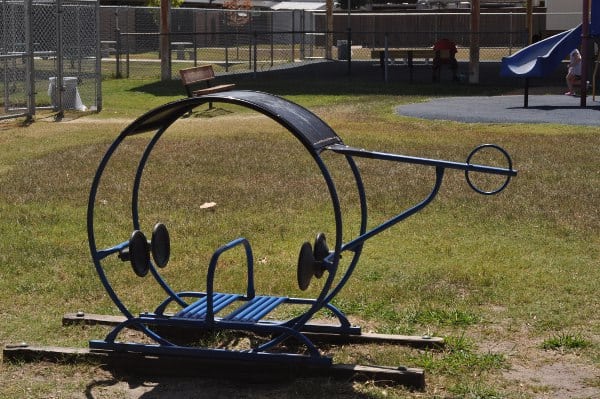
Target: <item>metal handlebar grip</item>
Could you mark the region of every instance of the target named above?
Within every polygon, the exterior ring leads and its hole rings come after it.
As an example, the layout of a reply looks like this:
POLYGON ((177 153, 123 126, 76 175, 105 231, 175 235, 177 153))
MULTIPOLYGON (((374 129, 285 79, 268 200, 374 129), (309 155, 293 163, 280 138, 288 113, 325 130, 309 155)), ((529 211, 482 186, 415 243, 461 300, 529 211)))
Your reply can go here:
POLYGON ((466 159, 467 168, 465 170, 465 177, 468 184, 475 192, 484 195, 494 195, 504 190, 510 182, 511 177, 516 175, 516 171, 513 170, 512 165, 512 160, 508 152, 498 145, 492 144, 484 144, 473 149, 466 159), (497 168, 497 171, 490 170, 490 167, 486 167, 482 170, 476 165, 471 164, 471 161, 474 156, 482 150, 487 148, 491 148, 500 152, 507 162, 507 168, 497 168), (480 171, 486 173, 490 173, 504 175, 507 177, 502 184, 496 189, 487 191, 482 189, 473 183, 473 182, 469 173, 475 171, 480 171))

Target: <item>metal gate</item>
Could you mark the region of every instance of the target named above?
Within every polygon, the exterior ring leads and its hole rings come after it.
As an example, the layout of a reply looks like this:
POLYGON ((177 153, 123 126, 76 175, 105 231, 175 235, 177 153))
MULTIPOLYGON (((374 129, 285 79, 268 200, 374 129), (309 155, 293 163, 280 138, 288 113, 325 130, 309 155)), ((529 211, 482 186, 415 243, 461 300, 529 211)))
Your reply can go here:
POLYGON ((0 89, 2 93, 0 100, 0 119, 21 116, 32 118, 38 109, 51 109, 62 115, 66 109, 100 111, 102 106, 101 97, 101 75, 99 29, 99 5, 97 0, 0 0, 0 89))

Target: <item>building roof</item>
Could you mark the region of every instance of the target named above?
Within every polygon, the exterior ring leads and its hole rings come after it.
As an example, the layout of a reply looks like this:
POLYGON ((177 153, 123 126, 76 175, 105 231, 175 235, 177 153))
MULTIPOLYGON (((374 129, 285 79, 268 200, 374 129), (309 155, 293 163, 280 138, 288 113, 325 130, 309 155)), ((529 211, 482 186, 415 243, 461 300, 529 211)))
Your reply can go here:
POLYGON ((273 10, 306 10, 310 11, 321 10, 326 10, 326 2, 320 1, 282 1, 277 3, 270 8, 273 10))
MULTIPOLYGON (((326 6, 326 2, 322 0, 287 1, 262 0, 253 0, 251 5, 255 8, 278 10, 309 10, 313 11, 320 10, 325 10, 326 6)), ((185 0, 184 6, 200 6, 204 7, 211 6, 222 6, 225 0, 185 0)))
MULTIPOLYGON (((222 7, 225 0, 185 0, 183 7, 192 6, 213 7, 211 6, 218 7, 222 7)), ((252 7, 265 8, 269 8, 273 5, 278 3, 278 1, 266 0, 252 0, 252 7)))

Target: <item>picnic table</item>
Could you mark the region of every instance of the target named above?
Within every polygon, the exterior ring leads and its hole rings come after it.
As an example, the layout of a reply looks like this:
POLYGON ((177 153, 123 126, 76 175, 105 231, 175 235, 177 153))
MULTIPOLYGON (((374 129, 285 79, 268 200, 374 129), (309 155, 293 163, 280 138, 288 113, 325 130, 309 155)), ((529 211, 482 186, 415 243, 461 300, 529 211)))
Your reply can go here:
POLYGON ((375 48, 371 50, 371 59, 379 59, 381 68, 383 68, 388 60, 393 60, 397 58, 405 58, 409 69, 409 79, 411 83, 413 80, 413 59, 423 59, 428 60, 434 58, 435 52, 431 46, 426 48, 422 47, 420 48, 375 48))
MULTIPOLYGON (((185 53, 186 49, 188 49, 193 48, 194 44, 193 42, 172 42, 171 44, 172 50, 176 51, 177 59, 182 60, 186 59, 185 58, 185 53)), ((190 52, 190 59, 194 59, 193 58, 191 51, 190 52)))

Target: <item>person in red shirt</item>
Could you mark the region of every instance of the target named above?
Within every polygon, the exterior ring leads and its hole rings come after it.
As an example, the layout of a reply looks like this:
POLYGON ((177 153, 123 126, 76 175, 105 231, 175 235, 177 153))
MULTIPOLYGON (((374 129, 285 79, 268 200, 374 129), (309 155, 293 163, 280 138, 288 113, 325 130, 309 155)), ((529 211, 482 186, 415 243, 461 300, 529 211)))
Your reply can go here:
POLYGON ((456 58, 457 49, 455 43, 447 39, 440 39, 434 44, 433 49, 436 52, 433 60, 433 80, 434 82, 439 80, 440 70, 442 64, 449 64, 453 74, 453 81, 459 81, 457 73, 458 69, 458 64, 456 58))

